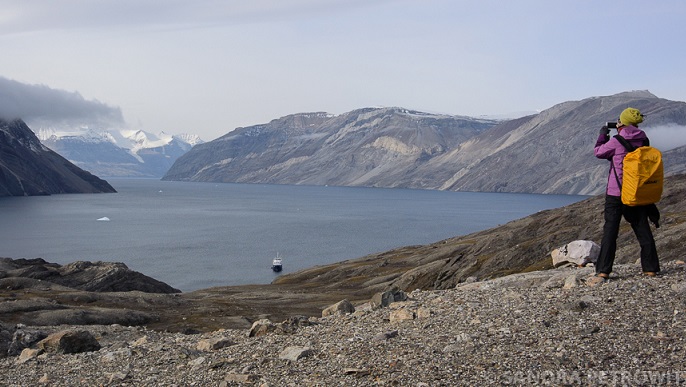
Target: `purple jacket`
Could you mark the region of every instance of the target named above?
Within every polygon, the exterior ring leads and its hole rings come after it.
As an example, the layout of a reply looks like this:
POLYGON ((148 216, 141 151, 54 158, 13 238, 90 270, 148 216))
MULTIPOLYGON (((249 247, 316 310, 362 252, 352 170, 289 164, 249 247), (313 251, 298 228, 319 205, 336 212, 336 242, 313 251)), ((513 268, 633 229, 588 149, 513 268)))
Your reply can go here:
MULTIPOLYGON (((601 134, 597 141, 594 149, 594 153, 597 158, 610 160, 615 168, 610 168, 606 192, 607 195, 616 196, 621 196, 621 189, 617 182, 617 177, 619 178, 619 182, 623 182, 623 159, 627 152, 623 145, 615 138, 607 136, 601 134), (615 170, 618 176, 615 177, 615 170)), ((631 144, 636 147, 642 146, 647 137, 645 132, 633 126, 626 126, 621 129, 620 135, 626 139, 631 144)))

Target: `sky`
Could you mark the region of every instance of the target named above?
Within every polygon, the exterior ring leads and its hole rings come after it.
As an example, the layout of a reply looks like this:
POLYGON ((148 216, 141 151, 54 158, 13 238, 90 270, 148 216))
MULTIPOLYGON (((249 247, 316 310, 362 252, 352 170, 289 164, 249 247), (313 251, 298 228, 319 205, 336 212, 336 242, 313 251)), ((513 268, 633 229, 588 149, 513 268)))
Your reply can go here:
POLYGON ((562 102, 635 90, 647 90, 662 98, 686 102, 686 1, 680 0, 327 0, 0 0, 0 81, 0 87, 25 86, 35 98, 43 92, 97 109, 130 127, 155 132, 198 134, 207 142, 240 127, 261 124, 289 114, 320 111, 337 114, 369 106, 396 106, 428 112, 471 116, 504 115, 543 110, 562 102))

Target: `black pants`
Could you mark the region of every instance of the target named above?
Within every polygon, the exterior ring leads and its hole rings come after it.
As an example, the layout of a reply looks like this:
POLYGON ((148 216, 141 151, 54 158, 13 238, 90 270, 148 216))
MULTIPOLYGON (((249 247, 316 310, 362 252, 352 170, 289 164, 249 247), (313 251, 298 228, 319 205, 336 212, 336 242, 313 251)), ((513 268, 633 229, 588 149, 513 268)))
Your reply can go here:
POLYGON ((620 197, 607 195, 605 199, 603 236, 600 253, 596 265, 596 273, 604 273, 609 274, 612 270, 614 260, 617 247, 617 240, 622 215, 630 223, 639 243, 641 250, 640 254, 642 270, 645 272, 659 272, 660 270, 658 257, 654 240, 650 227, 648 216, 648 210, 647 206, 640 206, 632 207, 623 205, 620 197))

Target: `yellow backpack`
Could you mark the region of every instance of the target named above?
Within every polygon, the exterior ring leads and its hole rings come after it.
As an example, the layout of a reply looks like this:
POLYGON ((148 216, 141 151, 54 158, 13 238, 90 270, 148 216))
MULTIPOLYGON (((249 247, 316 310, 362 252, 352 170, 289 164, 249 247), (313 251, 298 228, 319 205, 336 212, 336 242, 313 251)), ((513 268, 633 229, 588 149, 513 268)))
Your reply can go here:
POLYGON ((663 187, 663 165, 661 152, 656 148, 646 145, 636 148, 620 135, 614 136, 628 151, 623 160, 623 181, 621 185, 621 197, 623 204, 630 206, 639 206, 657 203, 661 198, 663 187))

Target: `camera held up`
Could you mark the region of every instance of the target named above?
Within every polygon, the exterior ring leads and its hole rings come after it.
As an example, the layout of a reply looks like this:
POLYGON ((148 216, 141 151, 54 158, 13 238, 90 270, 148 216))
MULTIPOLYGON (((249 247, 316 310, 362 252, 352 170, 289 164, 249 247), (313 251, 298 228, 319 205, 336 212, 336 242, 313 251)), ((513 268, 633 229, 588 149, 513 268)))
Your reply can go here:
POLYGON ((609 129, 616 129, 617 127, 617 122, 606 122, 605 126, 609 129))

